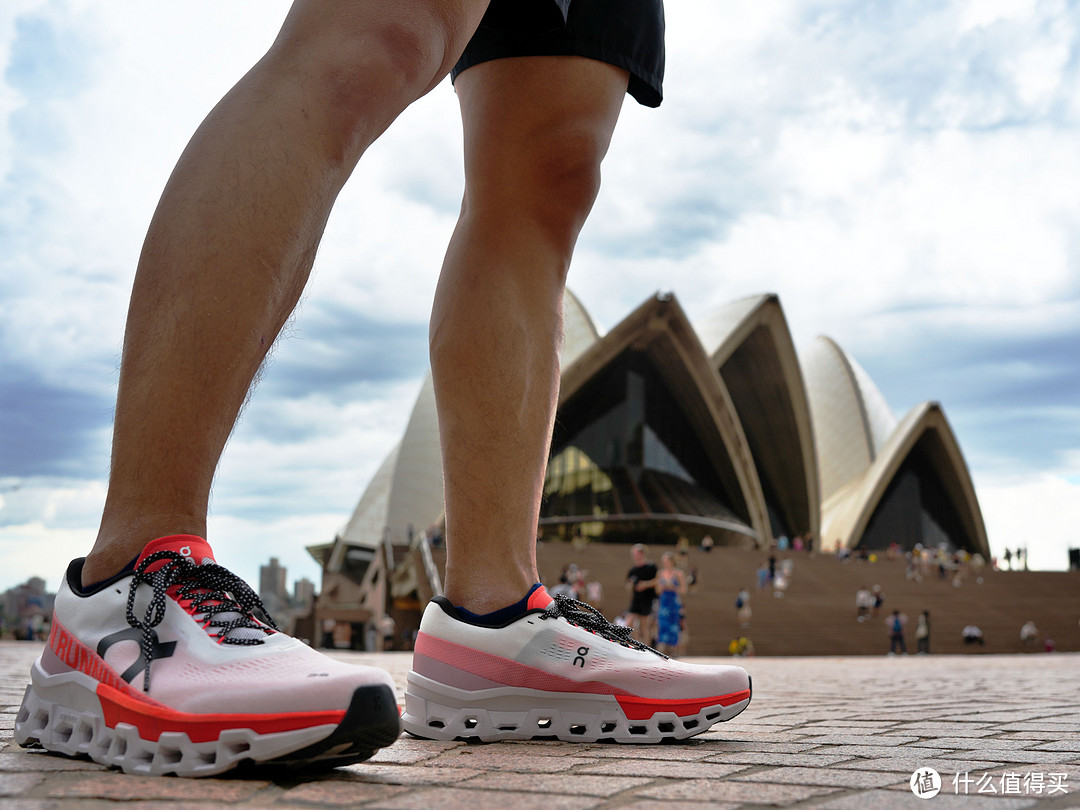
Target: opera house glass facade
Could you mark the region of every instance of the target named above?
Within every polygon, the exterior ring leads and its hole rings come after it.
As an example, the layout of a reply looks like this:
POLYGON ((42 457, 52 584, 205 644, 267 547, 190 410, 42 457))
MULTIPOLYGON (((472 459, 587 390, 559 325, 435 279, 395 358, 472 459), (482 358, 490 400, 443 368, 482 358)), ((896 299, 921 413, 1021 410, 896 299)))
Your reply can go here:
POLYGON ((670 534, 672 542, 691 525, 706 531, 735 527, 747 529, 732 508, 714 464, 689 419, 646 353, 628 348, 560 407, 546 479, 541 532, 547 533, 560 526, 570 526, 574 532, 607 539, 633 541, 646 537, 661 541, 670 534))
MULTIPOLYGON (((648 299, 605 334, 600 333, 577 298, 567 292, 561 389, 541 517, 542 536, 624 542, 647 538, 656 544, 710 535, 717 544, 769 547, 778 536, 801 537, 816 549, 944 546, 989 556, 985 526, 963 453, 940 404, 929 399, 898 419, 864 369, 831 339, 821 336, 796 352, 778 296, 767 294, 734 301, 692 324, 674 296, 663 294, 648 299)), ((319 552, 324 560, 350 559, 329 546, 399 547, 424 534, 438 535, 442 517, 442 480, 433 392, 429 377, 422 387, 402 439, 383 462, 342 531, 319 552)))

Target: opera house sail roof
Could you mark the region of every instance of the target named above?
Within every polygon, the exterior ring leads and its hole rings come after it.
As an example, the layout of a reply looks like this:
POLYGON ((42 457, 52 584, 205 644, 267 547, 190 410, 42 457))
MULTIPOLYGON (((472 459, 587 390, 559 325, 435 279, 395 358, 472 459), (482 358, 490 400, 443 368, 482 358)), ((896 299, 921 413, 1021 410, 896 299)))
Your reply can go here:
MULTIPOLYGON (((941 545, 989 555, 986 533, 974 488, 958 443, 940 405, 926 402, 898 421, 867 372, 834 342, 822 337, 798 355, 776 294, 737 300, 692 325, 674 296, 662 293, 647 300, 602 336, 579 301, 568 291, 564 304, 563 375, 539 530, 542 535, 616 541, 699 539, 707 533, 718 543, 770 547, 777 536, 812 538, 818 548, 941 545)), ((383 462, 335 542, 309 549, 324 566, 344 557, 342 548, 374 548, 386 538, 397 545, 440 523, 442 514, 441 460, 430 375, 423 383, 403 438, 383 462)))

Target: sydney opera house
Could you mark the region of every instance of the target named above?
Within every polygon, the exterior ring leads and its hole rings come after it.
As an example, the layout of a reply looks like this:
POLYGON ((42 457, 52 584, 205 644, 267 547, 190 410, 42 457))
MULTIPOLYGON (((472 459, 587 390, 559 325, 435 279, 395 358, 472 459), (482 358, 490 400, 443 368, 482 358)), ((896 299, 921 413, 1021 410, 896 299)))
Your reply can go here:
MULTIPOLYGON (((990 558, 986 531, 967 465, 940 404, 926 401, 898 419, 864 369, 835 342, 822 336, 797 354, 778 296, 764 295, 735 301, 693 324, 673 295, 661 294, 649 299, 602 336, 579 301, 567 292, 561 393, 547 476, 540 531, 542 537, 625 543, 647 536, 654 545, 710 536, 717 546, 769 548, 782 536, 822 551, 946 546, 990 558)), ((430 537, 438 536, 443 506, 439 442, 430 376, 422 387, 401 440, 382 463, 345 526, 333 541, 308 548, 325 573, 317 614, 346 621, 364 621, 382 614, 391 594, 423 600, 439 590, 437 566, 432 562, 430 537)))

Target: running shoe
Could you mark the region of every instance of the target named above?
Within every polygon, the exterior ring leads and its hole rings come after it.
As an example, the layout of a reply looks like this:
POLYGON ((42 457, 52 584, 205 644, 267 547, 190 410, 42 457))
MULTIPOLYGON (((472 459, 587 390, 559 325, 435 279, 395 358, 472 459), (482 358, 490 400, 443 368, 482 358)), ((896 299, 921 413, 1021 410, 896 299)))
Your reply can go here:
POLYGON ((81 586, 82 558, 71 563, 57 595, 48 645, 31 668, 31 678, 14 726, 17 743, 69 755, 84 755, 128 773, 189 776, 210 776, 241 766, 269 764, 288 768, 329 767, 364 760, 399 737, 400 721, 392 679, 381 669, 348 665, 329 658, 276 629, 256 594, 239 578, 215 562, 209 543, 196 536, 178 535, 159 539, 149 544, 131 569, 85 591, 81 586))
POLYGON ((562 595, 552 598, 541 585, 534 587, 523 614, 497 628, 466 622, 448 600, 437 596, 425 609, 415 646, 412 669, 407 678, 403 727, 415 736, 437 740, 478 739, 487 741, 543 738, 587 742, 653 743, 690 737, 739 714, 750 703, 750 676, 740 667, 702 665, 676 661, 631 638, 629 629, 612 625, 597 609, 562 595))

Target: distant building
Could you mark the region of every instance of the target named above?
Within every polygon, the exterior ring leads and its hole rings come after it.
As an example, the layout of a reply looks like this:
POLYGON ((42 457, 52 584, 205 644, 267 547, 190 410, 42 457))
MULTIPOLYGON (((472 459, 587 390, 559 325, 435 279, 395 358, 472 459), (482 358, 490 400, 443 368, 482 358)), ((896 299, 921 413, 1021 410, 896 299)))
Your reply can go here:
POLYGON ((292 600, 294 607, 304 613, 311 608, 314 602, 315 596, 315 584, 306 578, 303 578, 294 582, 294 588, 292 600))
POLYGON ((260 566, 259 583, 259 596, 264 605, 271 614, 275 615, 289 607, 288 593, 286 588, 287 574, 287 569, 281 565, 278 558, 272 557, 267 565, 260 566))
POLYGON ((23 584, 10 589, 0 595, 0 634, 4 637, 16 637, 22 639, 42 637, 47 631, 52 614, 55 595, 46 591, 45 580, 38 577, 33 577, 23 584))

